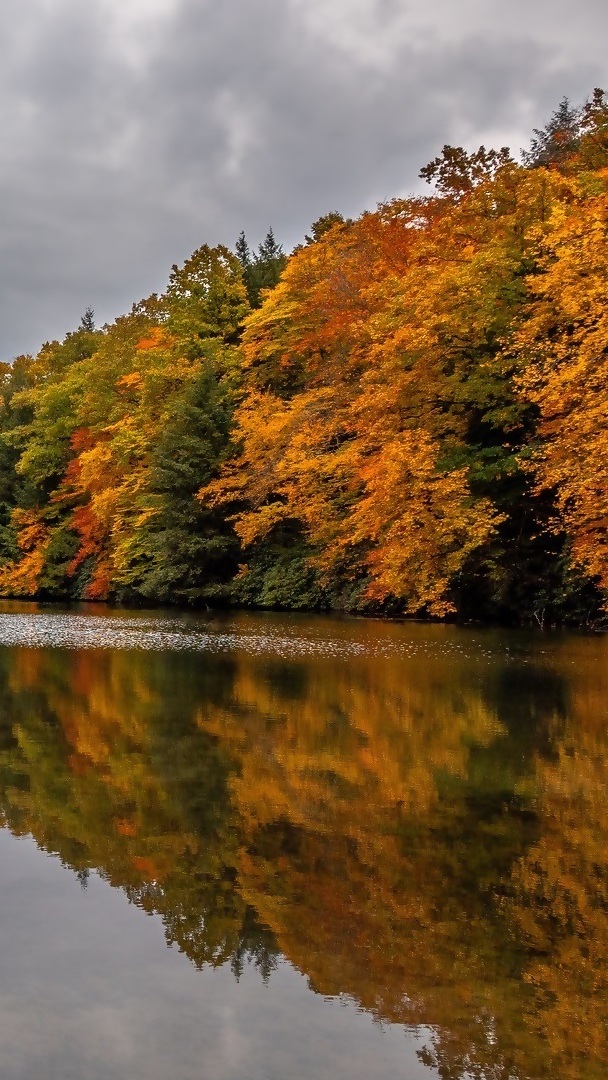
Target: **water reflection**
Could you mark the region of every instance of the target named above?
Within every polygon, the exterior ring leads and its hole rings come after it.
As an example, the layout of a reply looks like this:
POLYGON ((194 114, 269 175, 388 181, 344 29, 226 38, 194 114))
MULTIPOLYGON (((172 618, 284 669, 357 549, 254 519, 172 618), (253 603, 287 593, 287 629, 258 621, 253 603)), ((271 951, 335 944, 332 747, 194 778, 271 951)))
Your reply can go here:
MULTIPOLYGON (((0 806, 3 822, 16 835, 30 834, 85 881, 93 868, 138 906, 161 916, 167 937, 199 967, 231 967, 237 978, 250 963, 269 981, 283 955, 321 996, 345 995, 381 1022, 419 1025, 428 1031, 419 1059, 443 1077, 600 1079, 608 1061, 606 993, 608 978, 608 751, 605 719, 606 649, 602 641, 473 635, 452 629, 334 624, 331 638, 348 649, 231 648, 213 653, 8 648, 0 652, 0 806), (375 648, 365 645, 375 629, 375 648)), ((257 637, 319 641, 319 622, 264 621, 257 637)))

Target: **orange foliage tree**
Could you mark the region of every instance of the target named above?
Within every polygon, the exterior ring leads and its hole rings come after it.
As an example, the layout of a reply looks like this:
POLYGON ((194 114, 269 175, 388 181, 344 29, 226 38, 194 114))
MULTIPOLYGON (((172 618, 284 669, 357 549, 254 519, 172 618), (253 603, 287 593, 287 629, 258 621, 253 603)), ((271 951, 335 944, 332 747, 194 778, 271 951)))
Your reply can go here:
POLYGON ((572 183, 569 199, 555 208, 543 243, 538 275, 530 282, 531 304, 515 345, 525 367, 521 382, 522 394, 537 406, 540 416, 538 439, 531 458, 538 489, 555 492, 556 506, 553 528, 568 532, 574 561, 608 593, 608 393, 608 320, 606 285, 608 270, 608 169, 572 183))
POLYGON ((503 351, 525 295, 524 274, 533 263, 551 208, 564 192, 563 180, 542 170, 525 170, 501 158, 462 195, 395 202, 350 224, 339 223, 293 256, 278 286, 248 321, 244 341, 246 395, 237 413, 238 454, 222 478, 201 491, 200 499, 233 504, 236 530, 247 547, 278 534, 303 536, 309 547, 309 560, 326 582, 341 576, 364 580, 367 601, 398 603, 410 611, 444 615, 454 609, 454 586, 473 558, 482 564, 508 511, 495 492, 520 467, 517 456, 530 423, 525 404, 518 400, 513 379, 518 364, 503 351))

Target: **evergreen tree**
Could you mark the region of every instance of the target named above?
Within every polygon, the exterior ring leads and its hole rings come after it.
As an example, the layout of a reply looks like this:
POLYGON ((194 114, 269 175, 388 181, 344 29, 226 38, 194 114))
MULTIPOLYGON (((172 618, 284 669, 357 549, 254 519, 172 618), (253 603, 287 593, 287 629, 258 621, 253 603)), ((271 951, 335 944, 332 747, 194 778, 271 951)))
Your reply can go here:
POLYGON ((94 310, 91 306, 87 306, 81 320, 79 329, 88 332, 94 332, 96 328, 94 318, 94 310))
POLYGON ((251 266, 252 260, 251 253, 244 231, 241 231, 235 245, 235 252, 242 266, 244 274, 251 266))
POLYGON ((252 256, 244 232, 240 234, 235 247, 236 255, 243 269, 243 278, 251 306, 255 308, 260 306, 262 301, 261 291, 272 289, 278 284, 283 270, 287 262, 287 257, 281 245, 277 242, 271 226, 268 231, 265 238, 258 247, 257 253, 252 256))
POLYGON ((232 408, 230 384, 221 377, 222 355, 209 348, 209 356, 201 362, 198 373, 169 404, 165 416, 165 425, 151 456, 151 485, 159 510, 150 523, 146 542, 149 558, 138 589, 146 598, 168 602, 193 602, 221 600, 227 596, 227 583, 238 569, 239 544, 220 512, 210 509, 195 497, 202 482, 215 476, 228 445, 232 408))
POLYGON ((535 129, 529 151, 521 153, 525 166, 531 168, 565 164, 578 149, 581 135, 581 110, 572 107, 568 98, 564 97, 544 129, 535 129))

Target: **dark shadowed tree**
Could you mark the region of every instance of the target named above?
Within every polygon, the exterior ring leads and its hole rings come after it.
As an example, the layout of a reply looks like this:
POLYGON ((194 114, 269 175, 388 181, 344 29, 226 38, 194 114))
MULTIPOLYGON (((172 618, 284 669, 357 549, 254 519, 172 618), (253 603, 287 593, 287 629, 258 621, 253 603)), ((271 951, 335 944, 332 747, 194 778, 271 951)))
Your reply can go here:
POLYGON ((456 147, 446 144, 443 148, 442 153, 421 169, 419 176, 429 184, 433 184, 441 195, 458 198, 470 191, 479 183, 493 177, 499 169, 513 162, 508 147, 504 147, 497 151, 493 149, 488 150, 482 145, 473 153, 468 153, 463 147, 456 147))
POLYGON ((235 247, 235 251, 243 270, 243 279, 246 286, 249 301, 252 307, 260 307, 262 300, 262 292, 273 288, 277 285, 287 261, 287 257, 283 250, 282 245, 277 242, 272 229, 270 227, 264 240, 259 246, 256 254, 252 254, 245 236, 244 231, 240 234, 235 247))
POLYGON ((345 220, 342 214, 336 211, 332 211, 319 217, 311 226, 310 235, 306 234, 305 239, 308 244, 316 242, 331 229, 338 225, 345 224, 345 220))
POLYGON ((522 153, 523 162, 528 168, 557 166, 565 164, 578 149, 581 136, 581 110, 573 107, 565 96, 543 129, 535 129, 529 150, 522 153))
POLYGON ((80 329, 89 332, 95 332, 94 310, 91 306, 87 306, 80 322, 80 329))

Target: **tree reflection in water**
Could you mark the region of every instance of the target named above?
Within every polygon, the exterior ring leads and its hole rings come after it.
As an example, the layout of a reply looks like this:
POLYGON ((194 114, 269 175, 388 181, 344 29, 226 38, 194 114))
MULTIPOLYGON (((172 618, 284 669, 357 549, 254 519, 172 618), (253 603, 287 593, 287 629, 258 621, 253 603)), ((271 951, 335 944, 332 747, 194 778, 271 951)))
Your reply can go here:
POLYGON ((282 954, 324 995, 347 995, 381 1021, 427 1025, 434 1034, 420 1056, 444 1077, 587 1079, 604 1076, 608 1050, 605 1000, 608 987, 608 747, 604 711, 606 681, 597 643, 561 640, 542 657, 427 652, 422 656, 310 657, 284 661, 237 652, 219 656, 115 651, 6 650, 0 654, 2 707, 0 731, 0 799, 3 822, 15 834, 29 834, 76 872, 84 886, 92 868, 144 910, 162 916, 167 942, 176 944, 197 966, 230 964, 236 977, 252 962, 267 980, 282 954))

